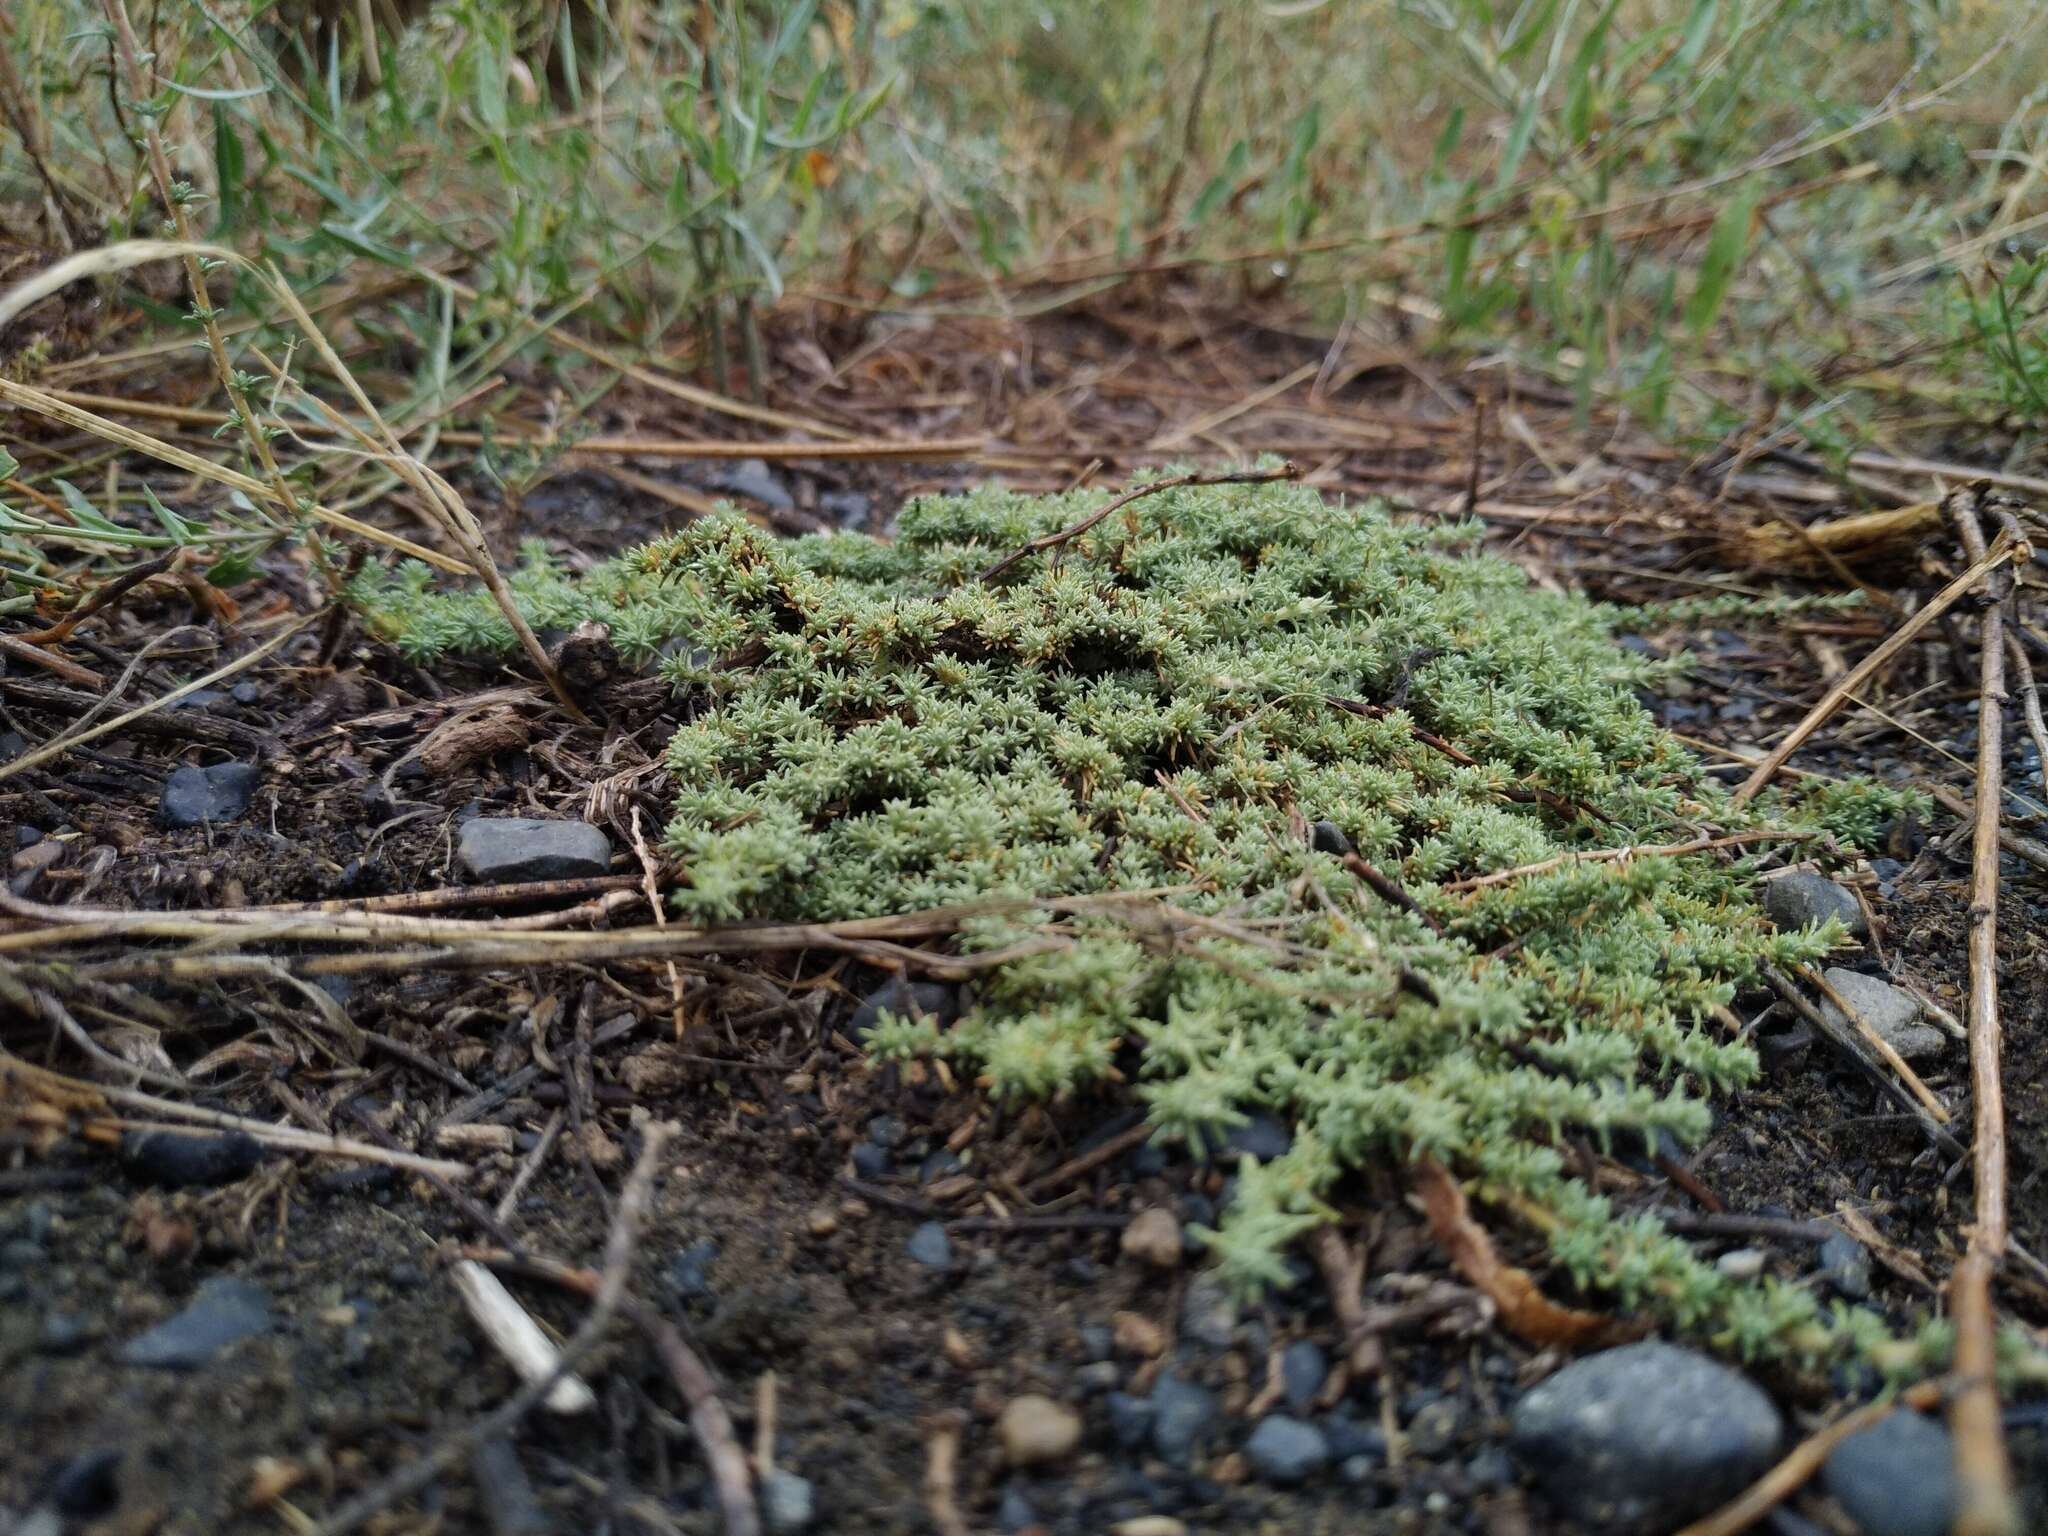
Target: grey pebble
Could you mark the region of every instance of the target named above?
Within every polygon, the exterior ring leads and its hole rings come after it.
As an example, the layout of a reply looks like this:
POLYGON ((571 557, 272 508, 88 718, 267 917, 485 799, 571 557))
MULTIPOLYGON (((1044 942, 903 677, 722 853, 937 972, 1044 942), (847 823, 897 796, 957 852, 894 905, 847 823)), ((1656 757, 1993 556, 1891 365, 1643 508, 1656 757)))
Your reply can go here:
POLYGON ((765 461, 759 458, 746 458, 723 466, 707 477, 706 483, 710 488, 745 497, 775 511, 786 512, 794 510, 795 502, 786 488, 775 476, 765 461))
POLYGON ((1456 1440, 1463 1418, 1461 1407, 1455 1399, 1443 1398, 1423 1405, 1413 1416, 1406 1430, 1409 1446, 1419 1455, 1432 1458, 1443 1455, 1456 1440))
POLYGON ((1312 841, 1315 851, 1339 857, 1355 851, 1353 844, 1346 834, 1333 822, 1328 820, 1319 820, 1312 825, 1312 841))
POLYGON ((470 1459, 471 1474, 478 1491, 492 1536, 545 1536, 552 1528, 548 1515, 540 1503, 511 1443, 501 1435, 481 1441, 472 1451, 470 1459))
POLYGON ((1328 1373, 1328 1359, 1323 1349, 1312 1340, 1302 1339, 1291 1343, 1282 1354, 1281 1371, 1284 1395, 1289 1406, 1297 1413, 1307 1411, 1322 1388, 1328 1373))
POLYGON ((900 1118, 892 1115, 879 1115, 870 1120, 867 1129, 867 1139, 877 1146, 892 1150, 900 1146, 907 1136, 907 1127, 900 1118))
POLYGON ((187 828, 210 822, 228 822, 241 817, 250 807, 260 777, 256 765, 230 762, 207 767, 185 766, 174 770, 165 780, 159 806, 159 820, 166 828, 187 828))
POLYGON ((1197 1274, 1190 1282, 1183 1298, 1180 1325, 1182 1335, 1215 1349, 1225 1349, 1233 1342, 1239 1319, 1238 1305, 1218 1272, 1210 1270, 1197 1274))
POLYGON ((1252 1115, 1247 1123, 1230 1130, 1224 1141, 1220 1160, 1234 1165, 1238 1158, 1248 1155, 1261 1164, 1285 1155, 1292 1147, 1292 1133, 1286 1124, 1273 1115, 1260 1113, 1252 1115))
POLYGON ((1822 1468, 1822 1484, 1856 1523, 1863 1536, 1945 1536, 1955 1516, 1957 1503, 1950 1436, 1939 1423, 1903 1408, 1841 1443, 1822 1468))
POLYGON ((1150 1438, 1156 1412, 1153 1400, 1118 1391, 1109 1393, 1104 1402, 1112 1433, 1120 1446, 1128 1450, 1143 1446, 1150 1438))
POLYGON ((695 1300, 710 1296, 714 1290, 709 1278, 710 1267, 717 1259, 719 1248, 715 1240, 707 1238, 698 1240, 679 1250, 670 1263, 668 1273, 670 1283, 681 1300, 695 1300))
POLYGON ((900 1018, 927 1017, 940 1024, 952 1023, 959 1013, 957 988, 944 983, 907 981, 899 976, 892 978, 866 997, 848 1020, 846 1031, 850 1038, 860 1042, 871 1031, 884 1011, 900 1018))
POLYGON ((1151 1435, 1154 1451, 1171 1465, 1185 1466, 1199 1447, 1207 1441, 1215 1429, 1219 1411, 1216 1397, 1206 1389, 1169 1372, 1161 1374, 1154 1387, 1151 1400, 1154 1413, 1151 1435))
POLYGON ((1273 1414, 1263 1418, 1245 1444, 1245 1454, 1258 1475, 1269 1482, 1285 1486, 1298 1484, 1322 1470, 1329 1460, 1329 1447, 1325 1435, 1312 1424, 1286 1415, 1273 1414))
POLYGON ((855 1144, 851 1153, 851 1161, 857 1176, 866 1179, 875 1179, 885 1176, 890 1170, 893 1160, 887 1150, 868 1141, 864 1140, 855 1144))
POLYGON ((952 1249, 949 1237, 943 1225, 935 1221, 922 1224, 914 1231, 907 1244, 907 1251, 913 1260, 928 1267, 942 1269, 950 1267, 953 1261, 952 1249))
POLYGON ((997 1511, 997 1526, 1008 1536, 1012 1536, 1040 1523, 1038 1512, 1023 1492, 1014 1487, 1004 1489, 997 1511))
MULTIPOLYGON (((1823 979, 1905 1060, 1913 1061, 1941 1054, 1949 1039, 1940 1029, 1921 1022, 1925 1007, 1920 998, 1882 979, 1840 967, 1826 968, 1823 979)), ((1820 1000, 1823 1014, 1838 1026, 1853 1028, 1845 1012, 1824 994, 1820 1000)))
POLYGON ((274 1325, 267 1294, 258 1286, 236 1277, 218 1277, 203 1284, 192 1302, 182 1311, 125 1344, 120 1357, 125 1364, 168 1369, 194 1369, 206 1364, 230 1346, 268 1331, 274 1325))
POLYGON ((1818 1251, 1818 1268, 1823 1279, 1844 1297, 1854 1300, 1867 1299, 1871 1291, 1871 1263, 1869 1253, 1862 1243, 1844 1233, 1836 1233, 1823 1241, 1818 1251))
POLYGON ((1085 1360, 1090 1363, 1110 1360, 1113 1351, 1114 1337, 1112 1329, 1104 1324, 1081 1325, 1076 1331, 1085 1360))
POLYGON ((585 822, 517 817, 478 817, 462 826, 457 853, 459 865, 475 881, 486 884, 595 876, 609 872, 612 849, 604 831, 585 822))
POLYGON ((768 1530, 778 1536, 793 1536, 808 1529, 816 1518, 815 1490, 812 1481, 777 1467, 760 1481, 762 1515, 768 1530))
POLYGON ((1840 918, 1851 934, 1860 937, 1868 931, 1861 904, 1847 888, 1813 871, 1798 871, 1767 882, 1763 903, 1766 913, 1780 930, 1795 930, 1814 926, 1832 916, 1840 918))
POLYGON ((1121 1380, 1121 1369, 1115 1361, 1098 1361, 1079 1368, 1072 1374, 1076 1384, 1090 1394, 1111 1390, 1118 1386, 1121 1380))
POLYGON ((1783 1433, 1782 1420, 1773 1402, 1749 1380, 1711 1358, 1658 1341, 1647 1341, 1605 1351, 1570 1364, 1525 1394, 1512 1414, 1512 1449, 1569 1519, 1588 1529, 1656 1536, 1717 1506, 1747 1486, 1774 1459, 1783 1433))

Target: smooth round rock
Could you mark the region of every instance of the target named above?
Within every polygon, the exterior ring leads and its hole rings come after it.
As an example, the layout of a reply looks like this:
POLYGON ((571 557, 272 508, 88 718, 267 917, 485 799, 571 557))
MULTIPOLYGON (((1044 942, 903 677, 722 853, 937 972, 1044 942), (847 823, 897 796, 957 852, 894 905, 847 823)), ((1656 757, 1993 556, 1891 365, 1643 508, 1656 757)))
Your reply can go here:
POLYGON ((1160 1375, 1152 1394, 1153 1421, 1151 1428, 1152 1447, 1161 1458, 1174 1466, 1185 1466, 1214 1431, 1219 1411, 1216 1397, 1206 1389, 1170 1372, 1160 1375))
POLYGON ((1289 1407, 1297 1413, 1305 1412, 1313 1403, 1327 1379, 1329 1366, 1326 1352, 1314 1340, 1302 1339, 1289 1344, 1282 1354, 1281 1369, 1283 1392, 1289 1407))
MULTIPOLYGON (((1839 967, 1826 968, 1823 979, 1905 1060, 1914 1061, 1942 1054, 1949 1042, 1944 1032, 1922 1021, 1925 1006, 1920 998, 1880 978, 1839 967)), ((1822 1013, 1838 1027, 1854 1029, 1846 1013, 1824 994, 1821 1000, 1822 1013)))
POLYGON ((1072 1452, 1081 1439, 1082 1421, 1079 1413, 1042 1394, 1023 1394, 1011 1400, 1003 1409, 996 1426, 1007 1462, 1013 1469, 1045 1465, 1062 1460, 1072 1452))
POLYGON ((921 1224, 913 1233, 906 1246, 906 1251, 913 1260, 928 1267, 942 1269, 951 1267, 953 1257, 950 1240, 942 1224, 933 1221, 921 1224))
POLYGON ((776 1536, 794 1536, 810 1528, 816 1518, 815 1490, 810 1480, 777 1467, 762 1479, 760 1488, 762 1516, 767 1529, 776 1536))
POLYGON ((1838 917, 1852 934, 1861 937, 1868 931, 1861 904, 1847 888, 1813 871, 1796 871, 1771 881, 1766 885, 1763 902, 1766 913, 1780 930, 1797 930, 1817 925, 1830 917, 1838 917))
POLYGON ((1902 1408, 1841 1443, 1822 1468, 1822 1484, 1856 1523, 1863 1536, 1946 1536, 1956 1513, 1956 1496, 1951 1438, 1938 1422, 1902 1408))
POLYGON ((1588 1530, 1658 1536, 1734 1497, 1772 1463, 1782 1438, 1783 1422, 1771 1399, 1742 1375, 1703 1355, 1655 1340, 1610 1349, 1567 1366, 1527 1393, 1516 1406, 1512 1420, 1512 1450, 1569 1520, 1588 1530))
POLYGON ((1323 1432, 1314 1425, 1286 1415, 1274 1414, 1262 1419, 1244 1446, 1245 1455, 1258 1475, 1268 1482, 1284 1486, 1299 1484, 1323 1469, 1330 1459, 1329 1443, 1323 1432))
POLYGON ((1123 1254, 1155 1269, 1170 1270, 1178 1268, 1183 1256, 1183 1240, 1179 1221, 1171 1211, 1160 1207, 1152 1207, 1138 1213, 1124 1230, 1120 1240, 1120 1249, 1123 1254))

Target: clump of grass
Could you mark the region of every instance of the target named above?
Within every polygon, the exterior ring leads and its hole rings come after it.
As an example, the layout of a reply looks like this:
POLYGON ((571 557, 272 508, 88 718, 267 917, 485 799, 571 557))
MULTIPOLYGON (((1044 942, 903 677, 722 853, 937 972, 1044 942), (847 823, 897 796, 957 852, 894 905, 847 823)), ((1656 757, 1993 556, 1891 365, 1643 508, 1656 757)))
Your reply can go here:
MULTIPOLYGON (((1749 849, 1578 861, 1569 856, 1745 823, 1693 761, 1634 701, 1646 664, 1611 640, 1624 613, 1535 589, 1509 564, 1463 550, 1477 529, 1400 527, 1371 506, 1332 506, 1300 487, 1210 487, 1164 491, 990 584, 980 576, 998 557, 1097 508, 1099 492, 1039 499, 996 490, 910 504, 892 544, 847 534, 783 541, 721 514, 574 580, 539 562, 514 581, 536 625, 598 619, 699 701, 669 747, 678 907, 696 919, 845 919, 1010 897, 1038 907, 964 922, 957 949, 983 965, 956 1026, 885 1021, 871 1048, 950 1057, 1000 1097, 1045 1097, 1127 1080, 1165 1133, 1211 1147, 1260 1107, 1292 1120, 1293 1149, 1264 1166, 1245 1162, 1214 1246, 1227 1276, 1249 1288, 1281 1282, 1290 1241, 1328 1217, 1331 1189, 1361 1165, 1430 1156, 1458 1168, 1494 1198, 1535 1212, 1572 1277, 1744 1353, 1826 1359, 1860 1342, 1896 1370, 1922 1361, 1865 1318, 1827 1311, 1804 1288, 1734 1283, 1646 1219, 1622 1218, 1571 1171, 1562 1146, 1577 1134, 1615 1148, 1706 1134, 1710 1098, 1754 1079, 1749 1047, 1719 1036, 1710 1016, 1760 964, 1817 959, 1840 931, 1774 932, 1749 901, 1749 849), (1122 905, 1045 908, 1047 899, 1149 892, 1122 905)), ((503 618, 473 596, 429 592, 424 571, 365 573, 354 593, 374 624, 416 655, 507 644, 503 618)), ((1862 833, 1887 792, 1871 786, 1848 819, 1862 833)), ((1781 802, 1782 827, 1819 830, 1815 818, 1781 802)))

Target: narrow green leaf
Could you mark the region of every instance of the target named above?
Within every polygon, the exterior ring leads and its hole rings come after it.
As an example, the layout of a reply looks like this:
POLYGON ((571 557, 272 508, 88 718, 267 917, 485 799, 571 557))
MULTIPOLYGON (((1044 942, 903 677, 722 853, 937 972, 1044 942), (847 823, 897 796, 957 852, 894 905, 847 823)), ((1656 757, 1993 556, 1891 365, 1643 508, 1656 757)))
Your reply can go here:
POLYGON ((194 529, 164 505, 150 487, 143 485, 143 493, 153 513, 168 533, 183 546, 198 542, 198 536, 194 529))
POLYGON ((1756 178, 1744 182, 1732 201, 1723 209, 1712 227, 1693 291, 1686 308, 1685 320, 1695 335, 1702 334, 1715 319, 1747 251, 1760 188, 1756 178))
POLYGON ((1497 189, 1506 187, 1513 181, 1533 135, 1541 98, 1533 89, 1526 96, 1517 112, 1504 147, 1495 183, 1497 189))
POLYGON ((58 479, 56 482, 68 510, 81 528, 104 533, 123 534, 129 532, 107 518, 68 480, 58 479))

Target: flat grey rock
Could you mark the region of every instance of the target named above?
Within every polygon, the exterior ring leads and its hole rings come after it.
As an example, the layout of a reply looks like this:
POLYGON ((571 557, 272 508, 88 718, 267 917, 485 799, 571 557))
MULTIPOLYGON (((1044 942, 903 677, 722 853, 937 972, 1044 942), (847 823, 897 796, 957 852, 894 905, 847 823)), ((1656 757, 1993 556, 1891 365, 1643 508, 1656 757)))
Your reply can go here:
POLYGON ((274 1325, 267 1294, 259 1287, 236 1277, 219 1277, 203 1284, 192 1302, 180 1313, 131 1340, 120 1352, 125 1364, 166 1369, 198 1369, 235 1344, 268 1331, 274 1325))
MULTIPOLYGON (((1945 1033, 1923 1022, 1924 1006, 1919 998, 1879 978, 1840 967, 1827 967, 1823 976, 1903 1059, 1911 1061, 1938 1055, 1948 1043, 1945 1033)), ((1845 1013, 1823 994, 1820 1002, 1824 1015, 1839 1026, 1852 1027, 1845 1013)))
POLYGON ((953 1257, 949 1236, 941 1223, 934 1221, 921 1224, 913 1233, 905 1249, 913 1260, 930 1268, 943 1269, 951 1266, 953 1257))
POLYGON ((1955 1516, 1956 1494, 1950 1436, 1939 1423, 1904 1408, 1841 1443, 1823 1466, 1822 1484, 1856 1523, 1863 1536, 1945 1536, 1955 1516))
POLYGON ((1274 1414, 1262 1419, 1245 1445, 1245 1455, 1258 1475, 1268 1482, 1284 1486, 1299 1484, 1323 1469, 1330 1459, 1329 1443, 1322 1431, 1313 1425, 1286 1415, 1274 1414))
POLYGON ((809 1529, 816 1519, 815 1489, 810 1480, 777 1467, 761 1480, 761 1511, 766 1528, 776 1536, 794 1536, 809 1529))
POLYGON ((1185 1337, 1217 1350, 1228 1348, 1234 1339, 1239 1320, 1238 1304, 1220 1275, 1214 1269, 1198 1273, 1190 1282, 1183 1297, 1179 1329, 1185 1337))
POLYGON ((748 458, 739 460, 717 470, 707 478, 706 484, 714 489, 745 497, 778 512, 789 512, 795 509, 794 498, 762 458, 748 458))
POLYGON ((1314 1340, 1302 1339, 1289 1344, 1282 1354, 1281 1369, 1284 1396, 1290 1408, 1297 1414, 1306 1412, 1324 1385, 1329 1369, 1327 1354, 1314 1340))
POLYGON ((1831 916, 1840 918, 1853 936, 1861 937, 1867 934, 1867 924, 1862 907, 1852 892, 1842 885, 1815 872, 1802 870, 1771 880, 1765 888, 1763 903, 1766 913, 1780 930, 1795 930, 1815 926, 1831 916))
POLYGON ((1782 1420, 1771 1399, 1746 1378, 1706 1356, 1659 1341, 1647 1341, 1598 1353, 1565 1367, 1523 1396, 1512 1414, 1511 1449, 1569 1521, 1584 1530, 1659 1536, 1731 1499, 1772 1463, 1782 1439, 1782 1420))
POLYGON ((458 863, 476 882, 488 884, 598 876, 609 872, 612 849, 609 839, 601 829, 584 822, 516 817, 477 817, 463 825, 458 846, 458 863))
POLYGON ((256 765, 230 762, 203 767, 187 766, 174 770, 165 781, 159 805, 159 819, 166 828, 186 828, 210 822, 227 822, 241 817, 250 807, 260 776, 256 765))

